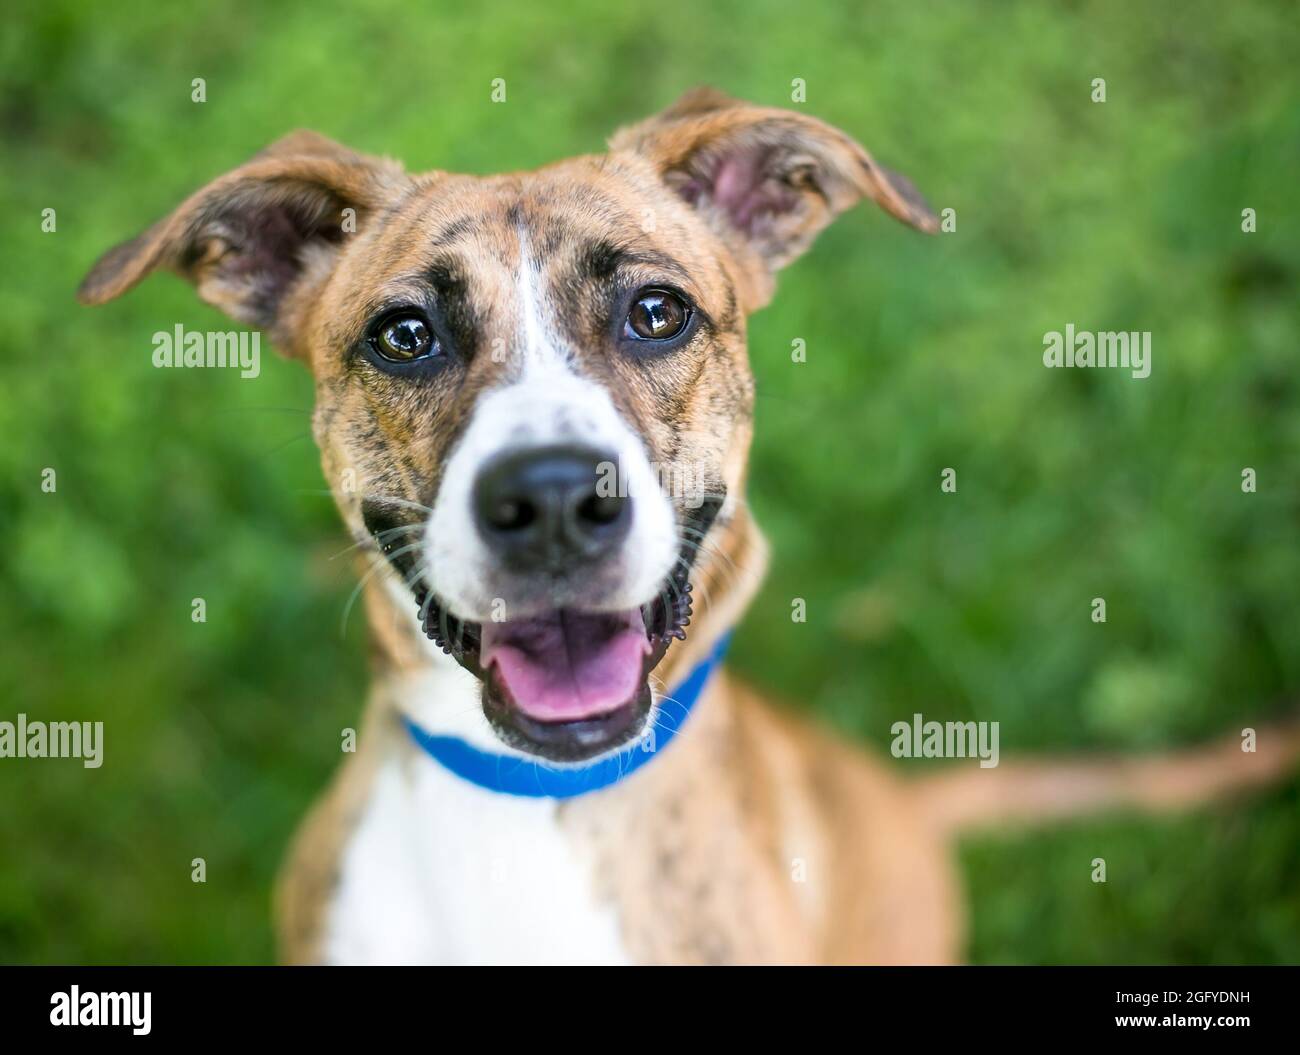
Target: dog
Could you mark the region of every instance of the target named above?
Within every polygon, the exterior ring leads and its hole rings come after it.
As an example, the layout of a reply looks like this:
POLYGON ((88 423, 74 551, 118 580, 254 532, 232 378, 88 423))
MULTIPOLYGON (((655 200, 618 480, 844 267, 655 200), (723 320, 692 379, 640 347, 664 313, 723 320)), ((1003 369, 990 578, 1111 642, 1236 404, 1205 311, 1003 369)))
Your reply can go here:
POLYGON ((768 553, 744 499, 755 389, 746 353, 746 317, 771 299, 778 271, 799 257, 831 220, 865 198, 918 232, 937 233, 937 217, 909 181, 881 165, 849 135, 803 113, 756 106, 699 88, 663 112, 615 133, 606 151, 514 175, 408 174, 394 161, 357 154, 315 133, 296 131, 196 192, 167 217, 99 259, 78 291, 83 303, 103 304, 162 267, 191 280, 200 296, 311 367, 317 386, 312 428, 342 517, 362 549, 376 679, 357 744, 295 838, 275 894, 281 958, 288 963, 952 963, 961 957, 964 915, 952 856, 955 837, 982 824, 1042 821, 1108 807, 1179 809, 1284 775, 1300 750, 1295 726, 1262 727, 1253 753, 1238 738, 1157 758, 1024 761, 950 768, 918 781, 768 704, 719 665, 724 643, 758 587, 768 553))

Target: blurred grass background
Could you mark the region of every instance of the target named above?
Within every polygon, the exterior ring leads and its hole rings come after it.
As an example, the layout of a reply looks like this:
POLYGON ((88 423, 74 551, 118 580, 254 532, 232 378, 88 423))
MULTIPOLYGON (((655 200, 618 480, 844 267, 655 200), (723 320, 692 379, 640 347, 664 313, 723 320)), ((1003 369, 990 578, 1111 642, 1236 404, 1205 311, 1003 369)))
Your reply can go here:
MULTIPOLYGON (((246 962, 270 959, 269 886, 290 832, 339 759, 339 729, 356 723, 366 686, 363 614, 339 629, 354 577, 322 479, 308 431, 308 374, 267 354, 261 379, 151 368, 152 332, 227 327, 184 283, 162 276, 103 310, 77 307, 72 290, 99 253, 156 220, 193 189, 297 125, 421 167, 496 172, 599 149, 607 133, 704 81, 763 104, 788 105, 791 79, 807 80, 807 110, 845 128, 959 218, 957 233, 927 240, 864 208, 845 217, 784 278, 775 304, 752 320, 751 348, 760 390, 751 498, 776 550, 770 579, 734 647, 734 664, 753 680, 881 749, 898 717, 999 720, 1002 752, 1149 748, 1207 737, 1292 708, 1300 685, 1298 312, 1300 137, 1297 15, 1293 3, 797 4, 770 2, 641 6, 407 3, 374 0, 347 8, 209 2, 121 8, 51 0, 11 8, 0 52, 4 248, 0 340, 0 716, 106 721, 106 765, 94 772, 69 761, 0 761, 0 962, 246 962), (1043 369, 1041 336, 1072 321, 1081 329, 1151 329, 1153 375, 1043 369), (790 598, 808 599, 808 623, 790 624, 790 598), (939 472, 958 468, 958 494, 940 494, 939 472), (1258 470, 1258 494, 1240 492, 1242 467, 1258 470), (1090 622, 1092 597, 1107 598, 1109 622, 1090 622), (191 858, 207 859, 208 883, 190 883, 191 858), (1240 232, 1242 208, 1257 209, 1259 233, 1240 232), (190 622, 190 599, 207 599, 207 624, 190 622), (1108 101, 1089 102, 1091 78, 1106 78, 1108 101), (207 79, 207 103, 190 102, 192 78, 207 79), (488 101, 495 77, 507 80, 508 103, 488 101), (39 490, 44 467, 58 470, 57 493, 39 490), (57 209, 57 233, 40 232, 43 208, 57 209), (807 341, 808 362, 790 362, 793 338, 807 341)), ((1123 816, 969 843, 962 851, 972 912, 971 959, 998 962, 1300 962, 1300 782, 1250 800, 1163 822, 1123 816), (1109 883, 1088 880, 1093 857, 1107 858, 1109 883)))

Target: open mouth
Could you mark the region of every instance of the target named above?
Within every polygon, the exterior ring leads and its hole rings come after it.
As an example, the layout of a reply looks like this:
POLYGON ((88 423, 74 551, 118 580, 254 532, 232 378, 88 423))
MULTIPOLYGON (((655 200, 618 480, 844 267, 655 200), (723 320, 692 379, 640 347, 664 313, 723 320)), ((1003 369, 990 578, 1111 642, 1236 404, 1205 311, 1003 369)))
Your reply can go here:
POLYGON ((684 640, 692 611, 691 573, 702 544, 723 504, 720 494, 682 513, 680 553, 673 570, 649 603, 619 612, 562 606, 514 620, 482 623, 455 617, 422 575, 406 548, 393 541, 404 526, 399 515, 379 502, 364 503, 363 518, 378 547, 413 591, 425 635, 482 682, 482 711, 504 744, 553 762, 578 763, 618 749, 640 736, 650 720, 653 700, 648 679, 674 640, 684 640))
POLYGON ((561 607, 525 619, 483 624, 457 619, 426 588, 418 598, 425 635, 483 681, 483 711, 499 737, 508 745, 557 762, 578 762, 615 749, 636 738, 645 727, 653 703, 648 679, 674 639, 684 639, 691 612, 691 587, 685 569, 671 576, 653 602, 631 610, 604 612, 561 607))

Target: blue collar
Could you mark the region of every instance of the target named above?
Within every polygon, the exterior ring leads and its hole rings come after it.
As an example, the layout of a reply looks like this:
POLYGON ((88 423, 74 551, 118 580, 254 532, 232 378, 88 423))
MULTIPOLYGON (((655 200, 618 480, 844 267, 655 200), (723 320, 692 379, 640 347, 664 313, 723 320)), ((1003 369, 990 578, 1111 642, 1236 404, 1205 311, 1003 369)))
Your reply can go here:
POLYGON ((525 797, 567 799, 601 789, 620 781, 655 757, 677 734, 721 661, 731 638, 729 633, 720 639, 709 654, 698 664, 670 698, 677 705, 658 710, 652 738, 640 738, 616 753, 586 764, 556 765, 517 756, 501 755, 480 750, 458 738, 430 734, 408 718, 403 719, 413 740, 428 755, 457 776, 491 791, 525 797))

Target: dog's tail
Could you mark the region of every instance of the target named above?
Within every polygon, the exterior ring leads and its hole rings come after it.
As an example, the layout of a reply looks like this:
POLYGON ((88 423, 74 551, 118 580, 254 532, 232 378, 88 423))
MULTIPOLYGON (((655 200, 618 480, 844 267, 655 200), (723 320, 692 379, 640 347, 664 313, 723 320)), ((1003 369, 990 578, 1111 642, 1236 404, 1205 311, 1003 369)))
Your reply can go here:
POLYGON ((917 785, 923 807, 944 831, 955 832, 993 825, 1032 824, 1112 809, 1166 812, 1192 808, 1224 796, 1264 786, 1292 774, 1300 757, 1300 719, 1256 727, 1252 745, 1248 729, 1202 746, 1154 755, 1042 758, 1009 761, 992 768, 965 768, 930 777, 917 785))

